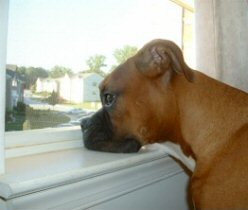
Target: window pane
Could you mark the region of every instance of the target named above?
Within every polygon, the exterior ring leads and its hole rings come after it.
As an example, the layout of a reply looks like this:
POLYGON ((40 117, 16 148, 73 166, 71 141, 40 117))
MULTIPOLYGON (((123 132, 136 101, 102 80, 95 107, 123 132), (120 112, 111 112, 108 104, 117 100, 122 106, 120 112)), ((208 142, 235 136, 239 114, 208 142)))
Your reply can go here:
POLYGON ((182 47, 183 35, 183 11, 182 7, 169 0, 127 0, 123 1, 109 0, 104 1, 98 0, 62 0, 58 1, 52 0, 10 0, 7 60, 6 75, 6 131, 17 130, 38 129, 48 127, 59 127, 79 125, 81 119, 88 116, 101 107, 98 86, 105 76, 117 66, 135 53, 141 47, 150 40, 157 38, 169 39, 174 41, 182 47))

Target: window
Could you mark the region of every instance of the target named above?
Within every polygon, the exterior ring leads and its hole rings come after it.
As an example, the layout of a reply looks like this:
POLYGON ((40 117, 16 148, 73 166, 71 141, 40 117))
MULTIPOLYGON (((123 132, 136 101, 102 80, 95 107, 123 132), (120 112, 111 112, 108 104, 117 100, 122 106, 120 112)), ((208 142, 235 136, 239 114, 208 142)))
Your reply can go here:
POLYGON ((70 136, 73 129, 80 132, 79 125, 81 119, 89 115, 101 107, 97 86, 107 73, 111 72, 115 67, 151 39, 158 38, 170 39, 176 42, 183 49, 187 62, 194 66, 192 26, 193 22, 193 9, 184 0, 129 0, 116 3, 114 0, 104 1, 95 0, 85 3, 81 0, 70 1, 64 0, 59 2, 47 0, 42 1, 18 0, 10 0, 6 74, 6 113, 5 122, 7 153, 7 157, 22 155, 25 152, 15 152, 14 148, 18 146, 18 148, 44 143, 43 148, 39 147, 39 151, 46 151, 46 144, 50 143, 54 144, 63 141, 59 148, 65 148, 69 145, 80 146, 79 140, 73 139, 67 142, 63 136, 70 136), (43 142, 41 135, 50 136, 43 142), (41 128, 50 128, 48 132, 41 128))

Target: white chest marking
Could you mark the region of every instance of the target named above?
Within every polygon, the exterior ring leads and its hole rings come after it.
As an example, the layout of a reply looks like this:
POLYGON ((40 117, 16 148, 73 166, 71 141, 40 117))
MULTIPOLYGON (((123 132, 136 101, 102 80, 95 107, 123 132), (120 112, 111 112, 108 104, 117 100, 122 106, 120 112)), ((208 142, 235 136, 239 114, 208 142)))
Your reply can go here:
POLYGON ((185 156, 181 149, 181 147, 177 144, 169 142, 164 142, 166 143, 159 144, 161 148, 162 149, 167 153, 172 156, 181 161, 189 170, 193 172, 195 168, 195 160, 191 157, 189 157, 185 156))

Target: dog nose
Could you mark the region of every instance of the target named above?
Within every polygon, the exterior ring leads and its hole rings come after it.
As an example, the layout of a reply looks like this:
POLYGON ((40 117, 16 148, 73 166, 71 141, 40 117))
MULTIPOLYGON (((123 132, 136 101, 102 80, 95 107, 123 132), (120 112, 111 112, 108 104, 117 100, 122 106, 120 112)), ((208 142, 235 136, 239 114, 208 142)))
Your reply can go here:
POLYGON ((85 130, 88 129, 89 125, 89 118, 91 117, 85 117, 87 118, 83 118, 81 121, 81 128, 83 132, 85 130))

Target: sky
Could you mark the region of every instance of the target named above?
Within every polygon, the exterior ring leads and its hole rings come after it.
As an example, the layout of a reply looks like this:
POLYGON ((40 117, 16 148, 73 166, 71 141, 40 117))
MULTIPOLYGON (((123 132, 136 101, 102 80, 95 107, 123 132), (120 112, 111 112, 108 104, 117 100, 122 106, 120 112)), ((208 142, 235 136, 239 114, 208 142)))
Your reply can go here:
POLYGON ((181 46, 181 8, 174 3, 168 0, 58 0, 10 0, 7 51, 7 63, 22 66, 28 66, 41 67, 49 69, 56 65, 60 65, 71 69, 75 72, 82 71, 87 69, 86 60, 91 56, 98 54, 106 56, 107 69, 115 64, 113 53, 115 49, 121 48, 125 45, 135 46, 140 48, 149 41, 156 38, 171 39, 181 46))

